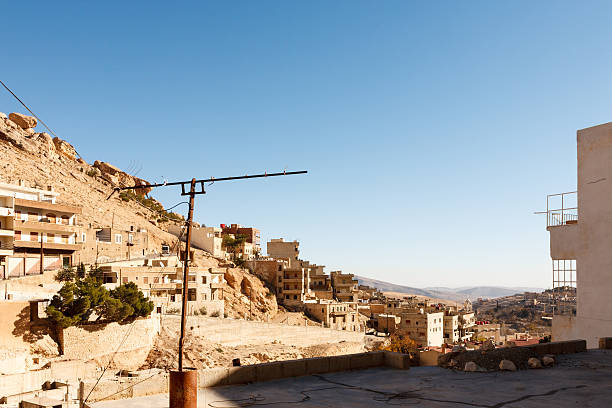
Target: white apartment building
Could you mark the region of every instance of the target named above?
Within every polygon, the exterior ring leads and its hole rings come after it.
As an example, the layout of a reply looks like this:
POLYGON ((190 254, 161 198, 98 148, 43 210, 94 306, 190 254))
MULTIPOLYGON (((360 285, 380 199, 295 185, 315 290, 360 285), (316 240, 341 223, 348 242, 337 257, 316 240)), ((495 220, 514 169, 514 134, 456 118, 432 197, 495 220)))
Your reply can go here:
POLYGON ((553 291, 555 298, 552 333, 553 340, 586 339, 588 348, 598 347, 598 338, 612 336, 612 246, 612 162, 612 122, 577 131, 577 191, 567 193, 548 195, 547 200, 547 229, 550 234, 550 254, 552 259, 553 279, 553 291))
POLYGON ((45 270, 59 269, 63 266, 70 266, 73 262, 73 254, 81 248, 80 228, 77 224, 77 214, 81 214, 81 207, 57 204, 56 200, 59 195, 50 188, 46 190, 28 187, 21 181, 18 185, 0 183, 0 278, 5 278, 22 276, 41 273, 45 270))

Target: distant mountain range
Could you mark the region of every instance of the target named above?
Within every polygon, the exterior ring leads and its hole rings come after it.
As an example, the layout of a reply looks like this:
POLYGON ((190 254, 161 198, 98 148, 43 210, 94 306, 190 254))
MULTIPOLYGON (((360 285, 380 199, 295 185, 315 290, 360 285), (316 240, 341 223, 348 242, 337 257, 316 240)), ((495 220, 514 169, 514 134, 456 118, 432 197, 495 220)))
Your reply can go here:
POLYGON ((356 276, 360 284, 367 285, 378 289, 384 292, 395 292, 410 295, 417 295, 460 302, 462 302, 466 299, 474 300, 478 298, 494 298, 508 296, 528 291, 531 292, 542 292, 545 288, 526 287, 479 286, 453 288, 443 287, 438 287, 416 288, 358 276, 356 276))

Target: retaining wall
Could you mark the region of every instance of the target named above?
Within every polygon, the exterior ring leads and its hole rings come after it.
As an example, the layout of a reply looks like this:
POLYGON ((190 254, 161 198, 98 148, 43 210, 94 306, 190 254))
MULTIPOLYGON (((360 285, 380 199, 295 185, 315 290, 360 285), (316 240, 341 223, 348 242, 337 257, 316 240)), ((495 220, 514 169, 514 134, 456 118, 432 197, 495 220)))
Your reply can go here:
POLYGON ((75 326, 64 329, 60 336, 60 348, 64 356, 71 359, 81 359, 85 360, 96 359, 100 361, 107 361, 115 352, 121 343, 114 361, 117 363, 122 362, 122 368, 135 369, 143 362, 153 345, 155 337, 160 331, 160 321, 158 316, 138 319, 133 323, 121 324, 117 323, 101 324, 91 324, 75 326))

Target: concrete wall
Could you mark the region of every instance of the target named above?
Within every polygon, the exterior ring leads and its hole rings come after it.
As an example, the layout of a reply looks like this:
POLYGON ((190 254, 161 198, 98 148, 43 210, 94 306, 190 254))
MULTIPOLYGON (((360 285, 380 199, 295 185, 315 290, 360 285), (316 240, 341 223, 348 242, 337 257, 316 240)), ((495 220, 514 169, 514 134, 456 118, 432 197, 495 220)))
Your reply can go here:
POLYGON ((578 224, 565 224, 563 225, 548 227, 547 229, 550 233, 550 253, 552 259, 559 260, 576 259, 579 252, 579 245, 578 224))
POLYGON ((75 383, 85 378, 92 378, 96 376, 97 372, 97 368, 95 364, 81 361, 59 361, 49 363, 49 367, 44 369, 35 370, 23 373, 8 375, 0 375, 0 397, 16 395, 33 391, 41 390, 43 384, 47 381, 58 381, 75 383))
MULTIPOLYGON (((267 381, 284 378, 343 371, 365 369, 384 366, 397 369, 410 369, 410 355, 384 351, 371 352, 329 357, 322 357, 294 360, 290 360, 237 367, 221 367, 206 369, 198 371, 198 386, 202 388, 267 381)), ((91 393, 95 381, 81 381, 79 393, 80 397, 85 397, 89 395, 88 401, 93 402, 103 400, 122 399, 168 392, 168 377, 167 373, 152 370, 148 372, 141 372, 138 377, 130 378, 117 378, 101 381, 91 393)))
POLYGON ((577 320, 581 338, 586 338, 589 347, 598 347, 598 337, 612 336, 612 303, 610 299, 612 292, 612 214, 612 142, 612 122, 578 131, 577 139, 578 149, 578 235, 581 247, 577 257, 577 320))
POLYGON ((63 330, 60 340, 60 348, 66 358, 87 360, 94 359, 104 364, 109 361, 121 341, 123 342, 114 359, 114 366, 129 369, 136 369, 143 363, 154 343, 155 336, 160 332, 160 319, 155 315, 149 318, 137 319, 134 323, 122 324, 117 323, 74 326, 63 330))
POLYGON ((24 340, 24 336, 29 329, 29 302, 25 301, 0 301, 0 350, 6 351, 29 350, 30 343, 24 340))

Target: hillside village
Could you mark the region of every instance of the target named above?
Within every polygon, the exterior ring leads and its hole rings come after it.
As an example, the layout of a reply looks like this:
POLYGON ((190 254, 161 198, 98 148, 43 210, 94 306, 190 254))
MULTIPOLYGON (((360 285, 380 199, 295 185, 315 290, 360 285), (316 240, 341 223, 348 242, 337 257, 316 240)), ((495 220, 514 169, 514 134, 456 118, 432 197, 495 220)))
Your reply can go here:
MULTIPOLYGON (((0 357, 0 398, 7 403, 33 395, 77 401, 85 388, 107 390, 124 373, 164 372, 176 366, 176 342, 182 298, 185 221, 182 216, 165 210, 161 204, 149 196, 148 182, 128 174, 106 162, 86 163, 70 143, 36 131, 36 118, 16 113, 0 114, 0 262, 0 318, 4 326, 12 329, 0 337, 3 351, 0 357), (95 316, 63 328, 51 322, 47 315, 48 307, 64 283, 59 274, 80 268, 96 275, 103 287, 111 293, 122 287, 135 286, 152 305, 150 315, 125 323, 99 321, 95 316), (41 395, 38 380, 66 384, 64 392, 52 387, 41 395), (110 367, 117 373, 109 373, 99 388, 94 378, 110 367), (131 193, 114 194, 114 187, 139 186, 131 193)), ((191 366, 200 369, 231 365, 236 361, 247 364, 352 353, 387 348, 395 335, 407 336, 424 363, 451 351, 537 343, 544 333, 530 334, 526 327, 509 328, 492 321, 479 321, 469 299, 460 304, 416 296, 390 296, 358 282, 353 274, 337 271, 326 272, 324 266, 300 258, 300 242, 278 238, 267 241, 264 255, 258 228, 231 224, 209 226, 196 224, 192 232, 187 308, 189 331, 186 358, 191 366)), ((479 310, 487 310, 487 302, 481 299, 475 304, 479 310)))

